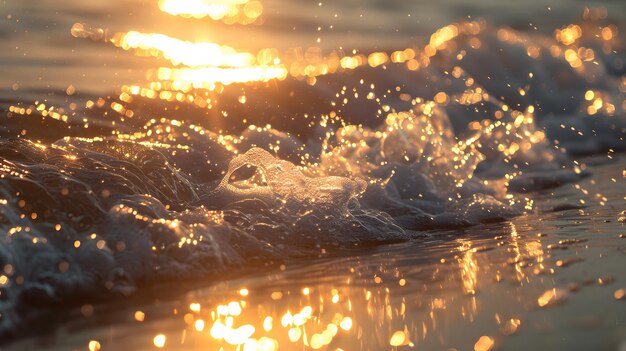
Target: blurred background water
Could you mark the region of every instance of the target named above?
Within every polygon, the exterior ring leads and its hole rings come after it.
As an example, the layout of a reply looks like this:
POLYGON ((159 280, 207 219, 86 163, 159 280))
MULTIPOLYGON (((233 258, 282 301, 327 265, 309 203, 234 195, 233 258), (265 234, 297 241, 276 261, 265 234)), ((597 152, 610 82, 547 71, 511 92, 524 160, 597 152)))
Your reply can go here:
POLYGON ((551 35, 554 30, 580 18, 585 6, 606 7, 609 22, 620 23, 626 8, 624 2, 619 0, 599 1, 554 0, 506 1, 491 0, 469 1, 408 1, 396 0, 364 1, 356 0, 334 1, 263 1, 264 11, 260 21, 252 25, 229 25, 207 19, 185 19, 160 12, 156 1, 142 0, 130 0, 121 2, 100 0, 78 2, 67 0, 4 0, 1 5, 0 27, 3 49, 0 53, 0 63, 3 73, 0 79, 0 98, 14 101, 27 98, 39 99, 52 91, 64 91, 69 85, 86 94, 110 94, 121 85, 142 81, 145 77, 145 70, 158 64, 153 60, 129 55, 114 47, 76 39, 69 34, 73 23, 82 22, 94 27, 104 28, 112 33, 132 30, 161 33, 184 40, 218 42, 242 50, 255 51, 265 47, 284 49, 291 47, 320 47, 327 51, 334 49, 371 51, 392 50, 425 43, 435 29, 459 20, 483 19, 496 26, 504 25, 527 32, 535 32, 551 35))
MULTIPOLYGON (((25 336, 6 349, 204 349, 283 350, 288 348, 343 350, 429 349, 462 350, 527 349, 624 350, 626 343, 624 210, 626 206, 624 157, 613 152, 625 149, 623 51, 611 62, 596 47, 597 72, 592 58, 577 72, 560 54, 535 58, 526 46, 550 47, 557 29, 580 21, 585 10, 593 7, 603 22, 616 26, 611 38, 624 48, 626 1, 596 1, 465 1, 349 0, 336 1, 264 0, 262 18, 247 26, 173 16, 160 11, 156 1, 3 0, 0 4, 0 111, 9 112, 2 127, 3 184, 2 220, 10 227, 0 253, 18 258, 1 268, 0 287, 17 287, 13 296, 0 291, 0 323, 0 331, 25 336), (463 225, 511 219, 467 228, 430 231, 389 210, 399 224, 416 227, 409 242, 351 250, 352 228, 329 241, 275 234, 293 224, 295 218, 255 223, 258 203, 229 207, 232 228, 260 227, 249 232, 266 240, 256 246, 240 240, 218 231, 202 220, 209 217, 202 187, 213 187, 230 168, 227 162, 256 143, 284 141, 273 153, 296 163, 321 145, 317 127, 306 115, 339 111, 352 124, 392 126, 398 115, 385 113, 404 105, 423 109, 433 106, 415 98, 436 99, 450 114, 426 114, 425 127, 444 150, 441 163, 452 163, 447 153, 473 122, 504 117, 504 132, 478 141, 510 154, 503 161, 490 155, 482 177, 498 185, 510 162, 528 168, 528 176, 510 187, 519 192, 509 198, 501 185, 491 194, 526 205, 527 212, 519 218, 497 206, 474 208, 484 200, 457 203, 433 189, 435 201, 419 204, 439 215, 448 204, 465 214, 463 225), (449 76, 461 58, 447 52, 409 77, 405 66, 384 65, 310 82, 303 79, 230 86, 222 96, 228 108, 188 108, 169 98, 149 100, 134 94, 134 116, 119 108, 127 86, 151 84, 146 72, 171 64, 162 57, 138 57, 103 40, 131 30, 162 34, 188 41, 209 41, 252 53, 265 48, 320 48, 323 52, 366 53, 426 46, 437 29, 457 21, 487 22, 483 48, 464 62, 493 96, 467 105, 449 103, 452 95, 478 88, 460 73, 460 89, 449 76), (207 264, 183 261, 198 251, 177 253, 178 240, 201 226, 219 245, 207 264), (25 220, 57 246, 42 254, 12 237, 25 220), (46 209, 96 213, 48 223, 36 214, 20 217, 13 207, 30 211, 30 201, 46 209), (68 123, 15 112, 17 108, 37 107, 36 101, 73 111, 68 123), (171 263, 199 281, 173 284, 158 271, 171 263), (269 128, 238 133, 249 123, 282 125, 289 131, 309 130, 300 140, 269 128), (97 40, 78 38, 70 30, 77 22, 103 31, 97 40), (509 28, 527 37, 503 44, 490 37, 497 28, 509 28), (363 78, 379 86, 376 104, 364 100, 368 92, 357 91, 363 78), (107 243, 127 236, 122 246, 100 248, 101 240, 88 245, 90 229, 101 234, 107 243), (157 263, 136 254, 155 249, 164 240, 170 245, 157 263), (101 273, 92 258, 105 251, 112 272, 101 273), (353 109, 333 101, 346 91, 355 96, 353 109), (66 280, 68 267, 62 257, 87 273, 66 280), (245 269, 234 278, 227 273, 240 256, 245 269), (271 246, 287 264, 263 258, 271 246), (506 136, 513 125, 522 137, 511 142, 506 136), (43 144, 8 141, 18 135, 43 144), (507 103, 525 113, 507 116, 507 103), (448 145, 435 138, 455 131, 448 145), (21 193, 24 176, 36 184, 21 193), (586 115, 589 107, 597 98, 601 107, 586 115), (87 290, 73 301, 72 288, 87 290), (111 179, 119 180, 108 189, 99 187, 111 179), (573 159, 571 155, 595 154, 592 158, 573 159), (129 220, 124 206, 137 209, 129 220), (540 151, 515 152, 525 145, 540 151), (570 155, 557 147, 569 142, 570 155), (223 326, 243 326, 238 334, 223 326), (242 337, 249 333, 253 325, 254 342, 242 337), (57 239, 56 232, 68 236, 67 242, 57 239), (69 135, 94 139, 59 139, 69 135), (603 65, 618 62, 612 72, 603 65), (235 134, 233 145, 224 129, 235 134), (602 114, 610 104, 614 114, 602 114), (141 227, 148 217, 153 226, 141 227), (56 200, 70 194, 67 203, 56 200)), ((400 161, 396 192, 406 192, 446 177, 417 168, 405 169, 400 161)), ((381 147, 384 158, 410 154, 419 139, 408 127, 381 147)), ((478 185, 466 191, 469 199, 485 190, 478 185)), ((442 217, 443 227, 457 225, 455 217, 442 217)), ((468 35, 458 40, 459 47, 473 47, 468 35)), ((329 215, 325 217, 310 219, 310 227, 325 222, 329 215)), ((453 174, 472 178, 474 168, 453 174)), ((301 192, 312 193, 319 189, 306 183, 301 192)), ((357 164, 368 157, 356 153, 351 160, 357 164)), ((337 197, 330 212, 343 207, 337 197)), ((287 164, 265 157, 281 168, 287 164)))

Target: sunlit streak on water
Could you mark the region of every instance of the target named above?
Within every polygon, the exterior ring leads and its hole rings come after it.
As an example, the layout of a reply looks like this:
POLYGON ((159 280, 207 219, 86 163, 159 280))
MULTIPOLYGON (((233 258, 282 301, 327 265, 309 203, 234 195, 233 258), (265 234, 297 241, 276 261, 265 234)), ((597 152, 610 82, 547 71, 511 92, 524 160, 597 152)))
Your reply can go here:
MULTIPOLYGON (((530 315, 519 316, 534 310, 555 308, 566 303, 569 297, 584 285, 596 284, 577 276, 568 287, 550 287, 560 271, 557 261, 545 258, 562 253, 568 256, 579 257, 580 240, 559 241, 571 250, 551 248, 559 236, 531 235, 534 231, 524 226, 522 234, 512 222, 510 226, 496 230, 497 236, 454 240, 454 245, 444 245, 449 251, 437 248, 436 254, 423 252, 429 258, 442 257, 431 264, 416 266, 410 262, 395 262, 387 256, 374 256, 371 268, 361 265, 358 259, 331 264, 337 272, 329 275, 330 282, 319 281, 311 285, 298 285, 309 283, 309 278, 300 276, 297 270, 292 273, 285 271, 287 281, 277 286, 271 282, 250 282, 242 287, 235 284, 226 291, 219 287, 203 293, 189 295, 187 302, 179 301, 169 317, 145 318, 151 314, 140 310, 131 313, 144 340, 137 340, 137 345, 152 344, 159 348, 184 350, 193 347, 222 348, 226 350, 251 350, 310 349, 336 350, 396 347, 430 347, 455 345, 459 339, 455 327, 464 326, 474 331, 460 338, 471 342, 475 350, 492 350, 524 327, 525 333, 546 328, 530 315), (488 302, 483 298, 498 291, 500 295, 494 295, 500 300, 488 302)), ((616 289, 614 299, 624 299, 623 289, 616 289)), ((598 280, 597 285, 610 284, 611 277, 598 280)))
POLYGON ((208 66, 223 67, 242 67, 249 66, 254 63, 254 58, 253 54, 236 52, 233 48, 212 43, 196 43, 188 42, 172 38, 162 34, 149 34, 132 31, 125 33, 120 33, 112 38, 111 42, 125 50, 136 49, 135 54, 142 55, 149 55, 157 57, 161 57, 171 61, 173 65, 183 65, 191 67, 204 67, 208 66))
POLYGON ((247 24, 255 22, 262 13, 263 9, 261 2, 253 0, 163 0, 159 0, 159 6, 160 10, 172 15, 200 19, 200 18, 209 17, 213 20, 221 20, 229 24, 239 23, 240 24, 247 24))
POLYGON ((173 82, 172 87, 176 90, 191 90, 191 88, 212 90, 216 83, 227 85, 235 83, 242 83, 251 81, 264 82, 274 79, 284 79, 287 74, 286 70, 280 66, 271 66, 269 67, 220 68, 202 68, 198 69, 180 68, 159 68, 157 75, 159 80, 173 82))

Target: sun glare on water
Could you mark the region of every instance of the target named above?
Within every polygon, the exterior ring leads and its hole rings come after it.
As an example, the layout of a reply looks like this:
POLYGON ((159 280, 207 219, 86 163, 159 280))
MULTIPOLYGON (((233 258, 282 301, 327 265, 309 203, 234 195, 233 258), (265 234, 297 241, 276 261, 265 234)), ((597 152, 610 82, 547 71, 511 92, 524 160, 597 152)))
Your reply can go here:
MULTIPOLYGON (((412 71, 428 66, 430 58, 439 50, 446 48, 446 43, 460 33, 478 34, 485 26, 478 21, 459 24, 452 24, 434 34, 429 45, 422 50, 411 48, 389 52, 372 52, 364 55, 355 50, 345 53, 341 50, 325 54, 320 47, 278 49, 274 48, 264 48, 255 53, 238 50, 232 47, 212 42, 195 42, 178 39, 162 33, 145 33, 137 31, 119 32, 109 36, 107 30, 102 28, 92 28, 82 23, 75 23, 70 32, 75 37, 107 42, 138 56, 147 56, 169 61, 171 66, 148 71, 147 78, 152 82, 138 90, 123 86, 122 91, 135 91, 145 97, 167 99, 180 93, 188 94, 177 101, 199 101, 205 98, 202 91, 220 91, 221 87, 235 83, 266 82, 273 80, 283 80, 290 76, 297 79, 306 79, 309 84, 314 85, 320 76, 354 70, 362 66, 378 67, 389 63, 404 65, 412 71)), ((262 6, 258 1, 236 0, 209 1, 205 0, 160 0, 159 7, 162 11, 172 15, 195 18, 209 17, 214 20, 221 20, 227 23, 248 24, 253 22, 262 14, 262 6)), ((199 106, 213 106, 208 103, 195 103, 199 106)))
POLYGON ((244 67, 252 65, 255 60, 254 55, 244 52, 238 52, 234 49, 230 47, 208 42, 204 42, 194 43, 173 38, 163 34, 143 33, 133 31, 125 33, 119 33, 112 38, 111 42, 125 50, 136 49, 135 53, 139 55, 146 55, 164 58, 168 60, 174 65, 183 65, 191 67, 244 67))
POLYGON ((255 22, 263 12, 263 6, 259 1, 239 0, 159 0, 159 6, 160 10, 172 15, 198 19, 208 17, 214 20, 221 20, 228 24, 247 24, 255 22))

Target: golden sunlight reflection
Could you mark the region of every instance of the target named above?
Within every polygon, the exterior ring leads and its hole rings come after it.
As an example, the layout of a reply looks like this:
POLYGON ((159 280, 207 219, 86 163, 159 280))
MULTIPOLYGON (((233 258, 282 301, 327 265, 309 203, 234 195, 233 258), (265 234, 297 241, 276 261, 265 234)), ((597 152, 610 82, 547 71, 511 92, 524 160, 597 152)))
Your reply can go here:
POLYGON ((285 79, 287 72, 283 66, 271 66, 269 67, 255 67, 225 68, 211 67, 195 69, 187 68, 159 68, 157 75, 159 80, 173 82, 172 86, 174 90, 180 90, 184 91, 192 88, 199 89, 213 90, 217 82, 226 85, 237 83, 242 83, 251 81, 266 82, 273 79, 285 79))
MULTIPOLYGON (((153 346, 172 348, 203 347, 211 349, 260 351, 294 349, 329 350, 346 350, 357 345, 367 345, 377 348, 428 348, 454 345, 457 337, 448 326, 452 323, 469 327, 476 325, 491 326, 488 330, 470 335, 473 349, 486 351, 498 348, 505 338, 519 333, 526 322, 521 316, 525 310, 550 307, 566 303, 569 289, 549 284, 544 280, 545 274, 555 274, 556 261, 546 262, 545 252, 551 244, 538 239, 546 236, 520 233, 519 224, 510 223, 508 227, 500 227, 496 236, 453 240, 449 252, 441 252, 441 259, 418 276, 413 275, 416 268, 410 265, 398 265, 383 258, 373 261, 371 267, 361 266, 350 261, 332 267, 345 272, 330 276, 335 283, 322 282, 306 286, 300 285, 301 273, 292 273, 282 287, 259 285, 249 281, 247 286, 235 286, 221 298, 222 303, 216 303, 209 293, 207 302, 195 296, 180 308, 175 308, 173 317, 183 323, 183 333, 157 329, 150 337, 153 346), (504 282, 512 288, 497 301, 487 304, 483 301, 493 287, 504 282)), ((159 322, 148 318, 144 312, 136 311, 133 318, 141 324, 159 322)), ((580 240, 559 240, 555 238, 552 245, 576 245, 580 240)), ((618 300, 626 297, 623 289, 609 291, 618 300)))
POLYGON ((261 2, 253 0, 163 0, 159 0, 159 6, 160 10, 172 15, 198 19, 206 17, 210 17, 213 20, 220 20, 228 24, 247 24, 255 22, 262 13, 263 9, 261 2))
MULTIPOLYGON (((237 298, 212 309, 197 302, 189 303, 189 312, 182 316, 187 327, 185 331, 186 338, 181 343, 201 343, 201 345, 214 345, 224 349, 235 349, 267 351, 288 347, 320 349, 330 344, 337 335, 350 332, 353 327, 351 318, 343 314, 349 313, 351 307, 324 305, 327 296, 320 294, 318 305, 303 293, 300 300, 301 307, 285 306, 281 291, 275 291, 271 293, 274 303, 256 306, 247 301, 250 291, 241 287, 237 298), (273 299, 276 294, 280 292, 280 298, 273 299), (316 305, 314 309, 309 303, 316 305)), ((164 334, 159 334, 154 337, 154 344, 164 345, 166 338, 164 334)))
POLYGON ((462 255, 459 261, 461 277, 463 284, 463 290, 465 294, 473 295, 476 294, 476 290, 478 271, 479 270, 477 261, 474 257, 475 249, 471 248, 471 243, 466 241, 461 241, 461 245, 459 249, 462 255))
POLYGON ((244 67, 249 66, 254 63, 254 55, 248 53, 236 52, 233 48, 212 43, 206 42, 193 43, 172 38, 163 34, 143 33, 133 31, 125 33, 118 33, 110 41, 125 50, 136 49, 135 54, 140 55, 147 55, 164 58, 170 61, 174 65, 183 65, 191 67, 204 67, 208 66, 223 67, 244 67))

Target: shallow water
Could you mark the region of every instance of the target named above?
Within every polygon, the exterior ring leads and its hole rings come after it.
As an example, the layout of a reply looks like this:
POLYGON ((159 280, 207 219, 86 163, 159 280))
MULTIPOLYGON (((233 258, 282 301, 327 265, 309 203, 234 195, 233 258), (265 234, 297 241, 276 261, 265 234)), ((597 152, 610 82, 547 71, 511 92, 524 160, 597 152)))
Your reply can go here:
MULTIPOLYGON (((186 289, 167 284, 157 286, 130 300, 117 304, 87 304, 66 313, 52 333, 39 334, 40 327, 33 327, 38 337, 13 344, 7 350, 32 349, 83 349, 96 340, 103 349, 151 350, 155 348, 155 336, 164 335, 167 350, 236 349, 237 334, 224 341, 226 333, 216 330, 215 321, 227 324, 231 317, 233 329, 254 327, 251 337, 268 349, 307 349, 305 342, 312 348, 377 350, 394 349, 389 343, 397 343, 399 349, 489 349, 492 342, 501 350, 552 349, 585 350, 622 350, 626 345, 626 304, 624 297, 626 274, 623 269, 626 247, 623 222, 617 221, 626 202, 622 191, 625 182, 623 160, 594 167, 594 176, 580 184, 591 192, 608 194, 610 205, 602 206, 593 202, 579 209, 525 215, 508 222, 476 226, 463 230, 439 231, 419 240, 352 251, 347 257, 334 256, 293 262, 261 274, 248 275, 173 294, 161 291, 186 289), (612 178, 617 182, 596 181, 612 178)), ((581 195, 572 185, 532 196, 537 201, 551 201, 555 198, 577 200, 581 195)))
POLYGON ((521 348, 536 341, 538 347, 623 348, 623 321, 617 316, 622 255, 620 211, 624 210, 624 161, 619 152, 626 150, 626 69, 623 2, 502 4, 497 2, 419 4, 403 2, 242 2, 229 10, 239 14, 214 21, 165 13, 184 9, 181 4, 165 0, 124 2, 4 2, 0 34, 11 49, 1 53, 0 200, 0 303, 0 337, 15 340, 43 332, 47 337, 16 341, 15 347, 151 347, 217 347, 206 331, 236 348, 264 350, 300 342, 311 348, 386 349, 389 345, 465 349, 521 348), (221 308, 245 287, 250 293, 240 302, 221 308), (264 316, 273 317, 276 328, 262 333, 264 316), (127 324, 129 318, 145 319, 144 323, 127 324), (223 24, 256 20, 252 25, 223 24))

